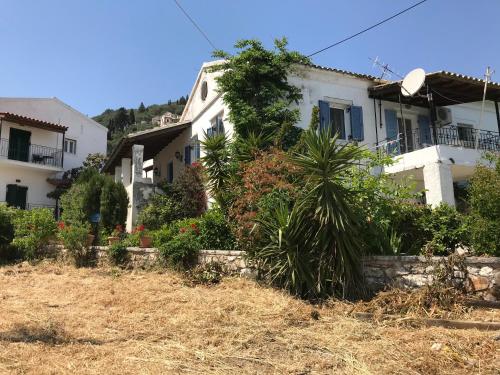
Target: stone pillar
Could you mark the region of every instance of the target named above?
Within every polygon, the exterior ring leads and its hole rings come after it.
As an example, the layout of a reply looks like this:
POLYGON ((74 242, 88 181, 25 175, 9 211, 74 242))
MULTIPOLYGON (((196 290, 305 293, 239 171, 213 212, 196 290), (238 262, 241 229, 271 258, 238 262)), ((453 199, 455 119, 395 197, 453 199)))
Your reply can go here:
POLYGON ((450 165, 441 163, 433 163, 424 166, 423 171, 424 181, 426 192, 426 202, 433 207, 437 206, 441 203, 446 203, 451 206, 455 206, 455 202, 453 186, 453 179, 450 165))
POLYGON ((131 159, 129 158, 122 158, 121 171, 122 169, 122 180, 123 184, 125 187, 131 184, 131 159))
POLYGON ((132 147, 132 183, 142 181, 143 168, 143 164, 144 146, 142 145, 138 145, 134 144, 132 147))
POLYGON ((115 168, 115 172, 114 179, 116 183, 122 183, 122 167, 120 166, 116 166, 115 168))

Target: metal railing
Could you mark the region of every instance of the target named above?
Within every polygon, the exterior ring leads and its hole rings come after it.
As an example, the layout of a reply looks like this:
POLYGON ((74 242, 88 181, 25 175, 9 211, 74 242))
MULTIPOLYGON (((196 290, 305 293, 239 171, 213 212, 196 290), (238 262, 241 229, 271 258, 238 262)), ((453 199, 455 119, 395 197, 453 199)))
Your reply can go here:
MULTIPOLYGON (((44 208, 56 210, 56 205, 45 204, 39 203, 26 203, 25 207, 23 208, 26 210, 30 210, 38 208, 44 208)), ((0 204, 4 204, 7 205, 9 204, 5 201, 1 201, 0 199, 0 204)), ((22 207, 18 207, 16 208, 20 208, 22 207)))
POLYGON ((57 149, 45 146, 31 144, 27 147, 19 147, 11 142, 7 139, 0 139, 0 158, 4 158, 36 164, 45 165, 55 167, 62 167, 63 157, 62 159, 63 152, 61 149, 57 149))
POLYGON ((398 155, 403 154, 435 145, 446 145, 486 151, 500 152, 500 135, 496 132, 468 127, 450 125, 438 128, 436 128, 435 135, 433 129, 417 129, 404 133, 399 133, 396 139, 389 139, 377 145, 377 149, 382 149, 391 154, 398 155))

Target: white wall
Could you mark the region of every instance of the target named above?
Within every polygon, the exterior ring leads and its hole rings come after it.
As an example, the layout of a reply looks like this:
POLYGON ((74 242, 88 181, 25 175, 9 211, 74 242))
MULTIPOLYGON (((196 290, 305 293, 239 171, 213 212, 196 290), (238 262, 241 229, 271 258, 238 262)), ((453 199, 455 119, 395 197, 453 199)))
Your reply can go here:
POLYGON ((6 201, 6 189, 8 184, 16 184, 22 186, 28 187, 27 198, 27 203, 34 204, 55 205, 55 201, 46 197, 47 194, 56 188, 47 182, 47 178, 55 172, 48 170, 44 170, 40 168, 33 168, 29 166, 22 166, 8 165, 4 163, 0 163, 0 201, 6 201))
POLYGON ((64 169, 67 170, 73 168, 80 167, 87 156, 91 153, 99 153, 106 154, 107 142, 107 129, 90 118, 83 114, 56 98, 0 98, 0 112, 8 112, 41 120, 57 124, 68 127, 66 134, 66 138, 77 140, 77 148, 76 155, 65 153, 64 162, 64 169))

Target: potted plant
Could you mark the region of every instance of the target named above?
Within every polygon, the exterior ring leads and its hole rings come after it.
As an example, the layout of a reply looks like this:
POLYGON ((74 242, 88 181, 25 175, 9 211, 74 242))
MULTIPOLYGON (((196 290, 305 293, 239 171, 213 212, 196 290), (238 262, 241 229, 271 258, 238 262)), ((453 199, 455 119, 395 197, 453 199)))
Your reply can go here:
POLYGON ((141 224, 135 228, 134 232, 138 235, 140 243, 140 247, 143 248, 147 248, 151 247, 152 242, 152 238, 148 235, 148 231, 146 230, 145 226, 141 224))
POLYGON ((110 236, 107 237, 109 246, 110 246, 120 241, 120 239, 123 233, 123 229, 122 225, 118 224, 113 231, 110 236))

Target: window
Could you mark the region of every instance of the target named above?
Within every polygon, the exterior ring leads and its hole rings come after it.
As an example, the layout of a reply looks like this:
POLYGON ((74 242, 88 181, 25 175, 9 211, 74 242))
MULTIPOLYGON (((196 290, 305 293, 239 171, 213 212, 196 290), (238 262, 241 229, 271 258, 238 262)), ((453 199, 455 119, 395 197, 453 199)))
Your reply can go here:
POLYGON ((207 132, 208 135, 223 134, 225 130, 224 128, 223 119, 223 112, 220 113, 211 120, 211 125, 207 132))
POLYGON ((190 149, 191 151, 191 160, 193 163, 199 161, 201 157, 201 143, 198 138, 198 135, 194 135, 196 136, 193 136, 190 143, 191 145, 190 149))
POLYGON ((339 134, 339 138, 344 139, 346 139, 345 126, 345 113, 344 109, 338 108, 332 108, 331 106, 330 111, 330 121, 332 132, 332 134, 339 134))
POLYGON ((64 144, 64 152, 74 154, 76 154, 76 140, 69 139, 65 139, 64 144))

